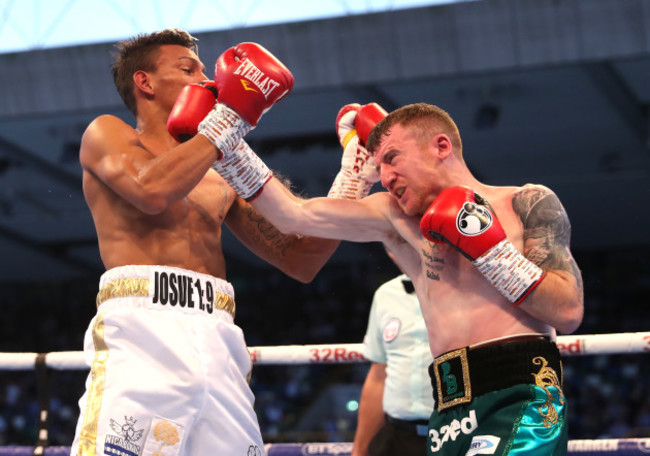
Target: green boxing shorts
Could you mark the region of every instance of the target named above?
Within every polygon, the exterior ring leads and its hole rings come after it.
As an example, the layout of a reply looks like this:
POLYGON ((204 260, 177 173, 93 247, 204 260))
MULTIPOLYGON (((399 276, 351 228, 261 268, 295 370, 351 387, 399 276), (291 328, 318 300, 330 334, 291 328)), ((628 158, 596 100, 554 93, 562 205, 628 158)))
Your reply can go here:
POLYGON ((471 456, 487 454, 496 455, 557 456, 566 455, 568 442, 567 415, 567 404, 562 389, 562 369, 559 351, 554 343, 542 336, 527 336, 501 340, 497 343, 465 348, 446 353, 436 358, 429 369, 432 382, 436 407, 429 421, 427 452, 428 456, 445 455, 471 456))

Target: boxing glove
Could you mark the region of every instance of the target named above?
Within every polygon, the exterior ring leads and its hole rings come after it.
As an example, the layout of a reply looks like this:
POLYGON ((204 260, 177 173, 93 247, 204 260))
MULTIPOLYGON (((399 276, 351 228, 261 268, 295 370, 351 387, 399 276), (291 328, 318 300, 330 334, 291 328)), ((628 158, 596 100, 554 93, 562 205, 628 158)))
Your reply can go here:
POLYGON ((267 50, 259 44, 249 42, 240 44, 225 51, 217 60, 215 66, 215 83, 219 92, 218 101, 231 107, 248 123, 252 126, 256 126, 260 117, 277 102, 283 98, 292 90, 294 82, 293 76, 287 67, 267 50))
POLYGON ((490 205, 470 188, 465 186, 457 186, 445 189, 436 198, 422 217, 420 227, 422 234, 432 242, 445 242, 453 246, 469 259, 492 285, 511 302, 517 305, 544 279, 545 273, 542 269, 523 256, 507 238, 505 232, 490 205))
POLYGON ((361 107, 355 121, 355 129, 360 140, 360 144, 365 147, 368 138, 372 129, 384 118, 389 114, 377 103, 370 103, 361 107))
POLYGON ((172 109, 168 118, 167 125, 168 132, 180 142, 185 142, 197 134, 199 124, 214 107, 217 99, 217 90, 213 81, 202 81, 201 83, 195 84, 189 84, 182 89, 172 109))
POLYGON ((225 51, 217 60, 215 67, 215 84, 218 92, 217 103, 214 108, 199 125, 198 133, 205 135, 217 148, 222 154, 234 149, 245 134, 256 126, 261 116, 277 102, 286 96, 292 90, 294 81, 291 73, 275 56, 257 43, 242 43, 225 51))
POLYGON ((336 121, 337 134, 343 149, 343 154, 341 164, 341 169, 338 173, 329 192, 327 197, 349 199, 359 199, 367 196, 374 183, 379 180, 379 174, 378 167, 372 156, 367 151, 364 146, 373 127, 386 116, 387 112, 376 103, 371 103, 364 106, 354 103, 345 106, 339 111, 336 121))

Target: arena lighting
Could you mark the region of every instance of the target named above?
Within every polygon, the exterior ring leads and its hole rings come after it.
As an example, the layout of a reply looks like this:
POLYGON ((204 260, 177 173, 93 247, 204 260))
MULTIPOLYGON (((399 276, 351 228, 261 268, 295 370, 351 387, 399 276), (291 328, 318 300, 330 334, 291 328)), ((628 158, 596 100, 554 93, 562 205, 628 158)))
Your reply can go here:
POLYGON ((266 2, 255 0, 240 1, 227 15, 217 15, 219 3, 208 0, 196 0, 192 2, 179 2, 175 0, 86 0, 82 2, 67 1, 33 2, 0 2, 0 53, 19 52, 66 46, 76 46, 94 43, 117 41, 138 33, 147 33, 162 29, 179 27, 196 34, 214 31, 337 17, 386 12, 404 9, 459 3, 480 0, 396 0, 388 2, 384 0, 309 2, 301 2, 300 8, 295 8, 295 0, 277 0, 266 2), (102 21, 89 21, 88 14, 105 19, 102 21), (143 14, 152 8, 156 14, 143 14))
POLYGON ((358 410, 359 406, 359 405, 358 401, 354 400, 349 400, 346 405, 346 409, 351 412, 354 412, 358 410))

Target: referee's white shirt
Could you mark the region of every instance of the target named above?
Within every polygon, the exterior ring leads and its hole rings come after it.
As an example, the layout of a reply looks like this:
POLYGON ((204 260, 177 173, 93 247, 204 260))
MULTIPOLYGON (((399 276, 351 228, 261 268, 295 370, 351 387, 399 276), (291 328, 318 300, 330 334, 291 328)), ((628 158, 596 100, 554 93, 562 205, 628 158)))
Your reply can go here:
POLYGON ((434 403, 428 369, 433 360, 430 349, 427 332, 417 296, 413 293, 407 293, 403 281, 411 282, 407 275, 401 275, 381 285, 374 294, 363 346, 364 355, 373 362, 386 364, 386 379, 383 397, 383 411, 392 417, 405 420, 428 419, 433 411, 434 403))

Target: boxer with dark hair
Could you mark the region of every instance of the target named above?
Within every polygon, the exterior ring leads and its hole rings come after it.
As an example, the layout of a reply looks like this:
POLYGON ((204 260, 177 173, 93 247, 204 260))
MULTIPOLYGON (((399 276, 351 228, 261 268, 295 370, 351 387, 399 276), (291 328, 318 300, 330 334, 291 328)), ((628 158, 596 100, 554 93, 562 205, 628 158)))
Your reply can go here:
MULTIPOLYGON (((85 393, 80 402, 81 413, 72 450, 73 455, 135 454, 262 455, 264 448, 248 382, 252 366, 242 332, 234 322, 235 309, 234 290, 227 281, 221 234, 224 224, 253 252, 298 281, 310 282, 340 242, 279 233, 218 174, 210 168, 226 148, 235 147, 268 109, 289 93, 293 85, 292 73, 266 49, 255 43, 242 43, 227 50, 216 61, 214 81, 209 81, 203 64, 197 55, 195 39, 183 30, 166 30, 121 42, 113 70, 116 87, 136 121, 135 128, 113 115, 102 115, 91 122, 83 135, 80 152, 84 194, 94 220, 102 260, 107 270, 100 279, 96 314, 85 336, 85 355, 91 369, 85 393)), ((236 176, 230 181, 240 191, 251 190, 246 183, 236 176)))

